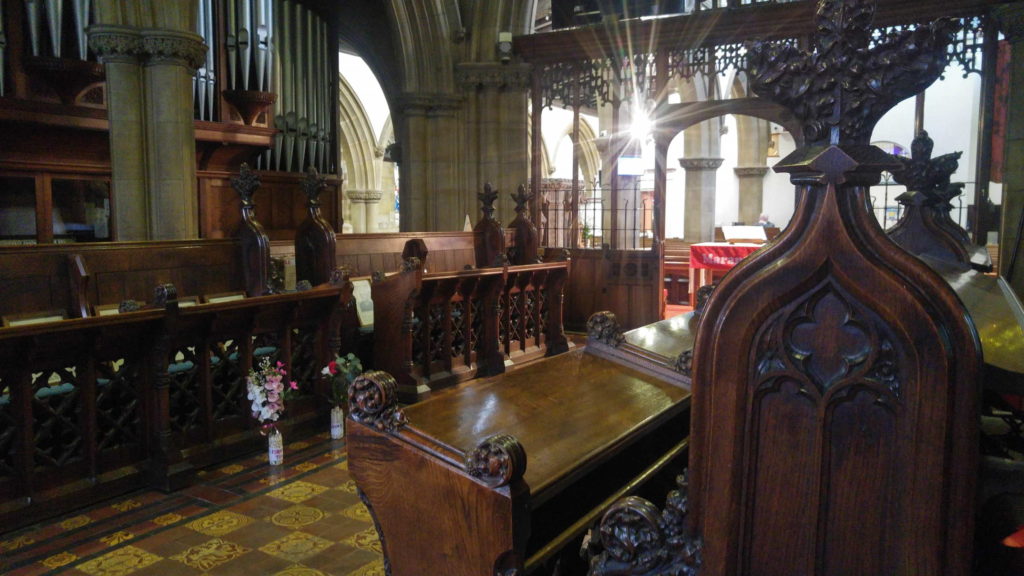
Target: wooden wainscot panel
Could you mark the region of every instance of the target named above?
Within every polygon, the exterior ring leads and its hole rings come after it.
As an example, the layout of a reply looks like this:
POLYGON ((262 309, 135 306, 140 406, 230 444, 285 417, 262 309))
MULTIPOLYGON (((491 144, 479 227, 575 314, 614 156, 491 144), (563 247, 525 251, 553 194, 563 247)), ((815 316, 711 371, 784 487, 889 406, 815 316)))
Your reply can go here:
POLYGON ((615 310, 624 329, 627 330, 658 321, 661 317, 662 282, 659 253, 653 250, 635 251, 574 249, 572 253, 573 271, 566 288, 566 326, 573 330, 582 330, 589 316, 597 310, 615 310))
MULTIPOLYGON (((271 171, 256 171, 261 181, 261 186, 254 196, 256 218, 263 226, 271 240, 281 241, 282 245, 290 244, 296 230, 306 217, 306 198, 301 186, 306 174, 271 171)), ((234 172, 210 170, 197 172, 200 209, 200 235, 204 238, 231 238, 236 235, 241 222, 238 196, 229 183, 234 172)), ((340 229, 340 224, 337 220, 337 205, 340 183, 336 176, 326 175, 327 188, 320 196, 321 212, 334 229, 340 229)))

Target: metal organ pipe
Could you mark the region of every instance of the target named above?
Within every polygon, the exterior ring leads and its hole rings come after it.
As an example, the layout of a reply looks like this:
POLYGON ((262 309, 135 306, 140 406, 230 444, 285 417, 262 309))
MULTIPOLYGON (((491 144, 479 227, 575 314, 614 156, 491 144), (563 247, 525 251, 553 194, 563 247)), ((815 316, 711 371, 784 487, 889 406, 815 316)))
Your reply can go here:
MULTIPOLYGON (((311 165, 325 173, 332 168, 333 117, 332 80, 337 76, 336 59, 332 55, 328 24, 313 11, 294 0, 199 0, 198 32, 211 48, 204 63, 194 78, 194 96, 196 103, 196 117, 201 120, 215 120, 215 103, 218 98, 215 47, 223 44, 226 55, 226 69, 221 75, 227 89, 276 92, 278 98, 268 112, 279 132, 275 134, 271 148, 259 157, 260 168, 287 171, 303 171, 311 165), (216 21, 216 2, 223 2, 222 22, 216 21)), ((54 0, 24 0, 27 6, 36 6, 37 20, 43 6, 41 2, 54 0)), ((91 0, 73 0, 76 7, 88 5, 91 0)), ((4 57, 0 35, 0 58, 4 57)), ((37 30, 36 37, 43 38, 42 32, 37 30)))

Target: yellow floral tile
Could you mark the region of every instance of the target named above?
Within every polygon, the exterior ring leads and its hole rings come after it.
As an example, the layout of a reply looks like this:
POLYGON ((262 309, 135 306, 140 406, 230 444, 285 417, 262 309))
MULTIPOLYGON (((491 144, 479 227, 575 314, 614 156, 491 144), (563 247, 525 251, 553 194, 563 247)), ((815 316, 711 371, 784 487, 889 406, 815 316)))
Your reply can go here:
POLYGON ((278 526, 295 529, 315 523, 324 518, 325 515, 323 511, 314 507, 296 505, 275 513, 271 518, 272 523, 278 526))
POLYGON ((300 503, 327 490, 327 487, 303 481, 295 481, 290 484, 281 488, 268 492, 268 496, 295 503, 300 503))
POLYGON ((309 447, 309 442, 303 441, 300 441, 288 444, 288 449, 297 451, 305 449, 309 447))
POLYGON ((335 465, 335 468, 346 471, 348 471, 348 464, 347 460, 335 465))
POLYGON ((294 532, 284 537, 269 543, 259 548, 264 553, 296 563, 315 555, 330 547, 333 543, 328 540, 309 534, 301 532, 294 532))
POLYGON ((152 519, 153 523, 163 526, 168 526, 176 523, 182 520, 184 517, 176 513, 169 513, 157 517, 152 519))
POLYGON ((310 462, 305 462, 295 466, 294 469, 299 472, 306 472, 317 469, 318 465, 317 464, 310 462))
POLYGON ((274 576, 329 576, 318 570, 304 566, 296 565, 276 573, 274 576))
POLYGON ((259 483, 270 486, 276 485, 284 482, 288 479, 284 477, 275 476, 270 477, 259 479, 259 483))
POLYGON ((55 569, 73 562, 79 558, 76 555, 69 552, 63 552, 49 557, 40 562, 48 568, 55 569))
POLYGON ((349 518, 370 523, 372 519, 368 509, 363 504, 359 503, 349 507, 342 511, 341 514, 349 518))
POLYGON ((133 546, 125 546, 81 564, 75 568, 80 571, 93 576, 124 576, 160 561, 161 557, 133 546))
POLYGON ((86 515, 78 515, 64 520, 60 523, 63 530, 72 530, 86 525, 92 522, 92 519, 86 515))
POLYGON ((101 541, 108 546, 113 546, 134 538, 134 536, 131 532, 125 531, 117 531, 100 538, 101 541))
POLYGON ((357 486, 355 482, 350 480, 338 486, 338 490, 340 490, 352 494, 357 494, 357 486))
POLYGON ((348 574, 348 576, 387 576, 384 567, 383 560, 379 560, 363 566, 348 574))
POLYGON ((345 452, 341 450, 331 450, 328 454, 329 458, 336 459, 341 458, 345 456, 345 452))
POLYGON ((0 542, 0 552, 7 552, 19 549, 21 548, 35 543, 34 539, 28 536, 23 535, 6 541, 0 542))
POLYGON ((228 475, 236 474, 245 470, 244 466, 237 464, 226 466, 218 470, 222 473, 228 475))
POLYGON ((379 554, 383 554, 379 539, 375 528, 371 527, 361 532, 359 532, 341 541, 342 544, 362 550, 369 551, 379 554))
POLYGON ((170 558, 198 570, 206 571, 235 559, 251 550, 232 542, 226 541, 219 538, 215 538, 205 543, 191 547, 170 558))
POLYGON ((250 517, 227 510, 222 510, 201 518, 189 523, 188 527, 197 532, 210 536, 222 536, 249 524, 254 520, 250 517))
POLYGON ((119 512, 125 512, 142 506, 141 503, 131 499, 121 502, 115 503, 110 506, 119 512))

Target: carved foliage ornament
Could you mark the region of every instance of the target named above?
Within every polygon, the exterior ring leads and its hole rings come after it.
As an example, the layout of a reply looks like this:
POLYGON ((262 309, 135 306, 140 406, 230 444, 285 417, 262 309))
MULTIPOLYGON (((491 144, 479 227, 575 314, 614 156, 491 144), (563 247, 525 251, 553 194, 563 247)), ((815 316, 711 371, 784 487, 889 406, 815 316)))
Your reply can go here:
POLYGON ((381 371, 368 371, 357 377, 348 389, 348 399, 351 417, 356 421, 385 432, 394 433, 407 423, 404 413, 398 407, 398 385, 394 378, 388 373, 381 371))
POLYGON ((664 510, 659 513, 657 507, 643 498, 632 496, 619 501, 606 512, 600 523, 596 545, 605 549, 600 554, 591 554, 589 575, 595 576, 647 575, 652 574, 667 576, 697 576, 701 565, 702 541, 688 537, 685 526, 688 509, 688 482, 685 474, 677 477, 678 489, 669 493, 664 510))
POLYGON ((517 188, 516 192, 510 195, 515 204, 515 212, 519 215, 526 219, 529 219, 529 212, 528 203, 534 198, 534 194, 527 192, 524 185, 520 184, 517 188))
POLYGON ((614 347, 621 345, 624 340, 623 330, 617 320, 615 314, 609 311, 600 311, 591 315, 588 319, 586 325, 588 338, 588 342, 596 342, 614 347))
POLYGON ((326 177, 322 176, 314 166, 310 165, 306 170, 306 174, 301 183, 302 189, 306 195, 308 200, 308 206, 311 207, 319 206, 319 195, 327 188, 326 177))
POLYGON ((948 46, 958 29, 959 22, 947 19, 905 30, 870 47, 875 3, 862 0, 820 0, 815 17, 817 28, 812 50, 806 51, 793 45, 756 41, 749 46, 748 69, 754 92, 791 110, 804 125, 804 135, 809 145, 868 144, 874 124, 895 104, 923 90, 939 76, 948 63, 948 46))
POLYGON ((488 438, 482 442, 467 456, 466 467, 468 473, 472 476, 482 480, 492 487, 499 487, 507 485, 522 478, 526 470, 527 464, 527 459, 525 451, 517 439, 510 434, 498 434, 488 438))
POLYGON ((901 164, 901 168, 892 172, 894 181, 907 187, 907 190, 919 192, 926 196, 925 204, 941 207, 947 210, 952 210, 951 200, 960 194, 964 184, 950 184, 950 177, 957 169, 962 152, 955 152, 932 158, 933 142, 926 131, 922 131, 912 142, 910 159, 898 156, 893 157, 901 164))
POLYGON ((239 176, 231 178, 230 182, 232 187, 239 195, 242 201, 243 208, 250 208, 254 206, 252 198, 261 185, 261 180, 258 174, 253 171, 247 163, 242 163, 239 170, 239 176))

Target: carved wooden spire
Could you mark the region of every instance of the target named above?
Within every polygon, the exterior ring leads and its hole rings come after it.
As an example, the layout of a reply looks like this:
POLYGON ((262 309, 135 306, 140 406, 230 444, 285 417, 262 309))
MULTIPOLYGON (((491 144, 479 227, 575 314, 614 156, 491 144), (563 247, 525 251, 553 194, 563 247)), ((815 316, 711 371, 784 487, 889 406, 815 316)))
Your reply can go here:
POLYGON ((329 282, 335 268, 336 256, 336 239, 334 230, 321 213, 319 195, 328 188, 325 177, 321 176, 315 167, 310 166, 301 184, 303 191, 307 197, 307 216, 296 232, 295 242, 296 276, 298 280, 308 280, 313 286, 329 282))
POLYGON ((474 249, 477 268, 496 267, 501 267, 507 264, 505 245, 505 233, 500 223, 493 217, 494 209, 494 203, 498 196, 498 190, 493 188, 490 183, 486 183, 482 192, 478 192, 477 196, 481 203, 481 208, 483 216, 474 228, 474 249))
POLYGON ((270 254, 269 239, 260 223, 255 219, 255 205, 252 198, 261 185, 259 175, 252 171, 247 163, 243 163, 240 167, 238 176, 231 178, 231 185, 241 198, 241 225, 238 233, 242 250, 243 273, 245 278, 247 296, 262 295, 270 290, 270 254))
POLYGON ((516 204, 515 211, 517 217, 509 224, 509 228, 513 230, 514 238, 514 246, 509 251, 509 259, 512 264, 519 265, 532 264, 540 261, 539 248, 539 235, 536 227, 530 219, 528 203, 533 199, 534 195, 527 192, 524 185, 519 185, 516 192, 510 196, 516 204))
POLYGON ((893 157, 902 165, 892 172, 894 181, 907 187, 907 191, 896 198, 905 209, 899 222, 887 231, 890 238, 906 250, 918 256, 926 256, 966 270, 971 264, 967 247, 971 242, 965 231, 951 219, 949 213, 952 208, 951 200, 961 193, 964 184, 950 184, 950 177, 957 169, 961 151, 932 158, 933 142, 926 132, 922 132, 914 140, 911 147, 912 158, 893 157))

